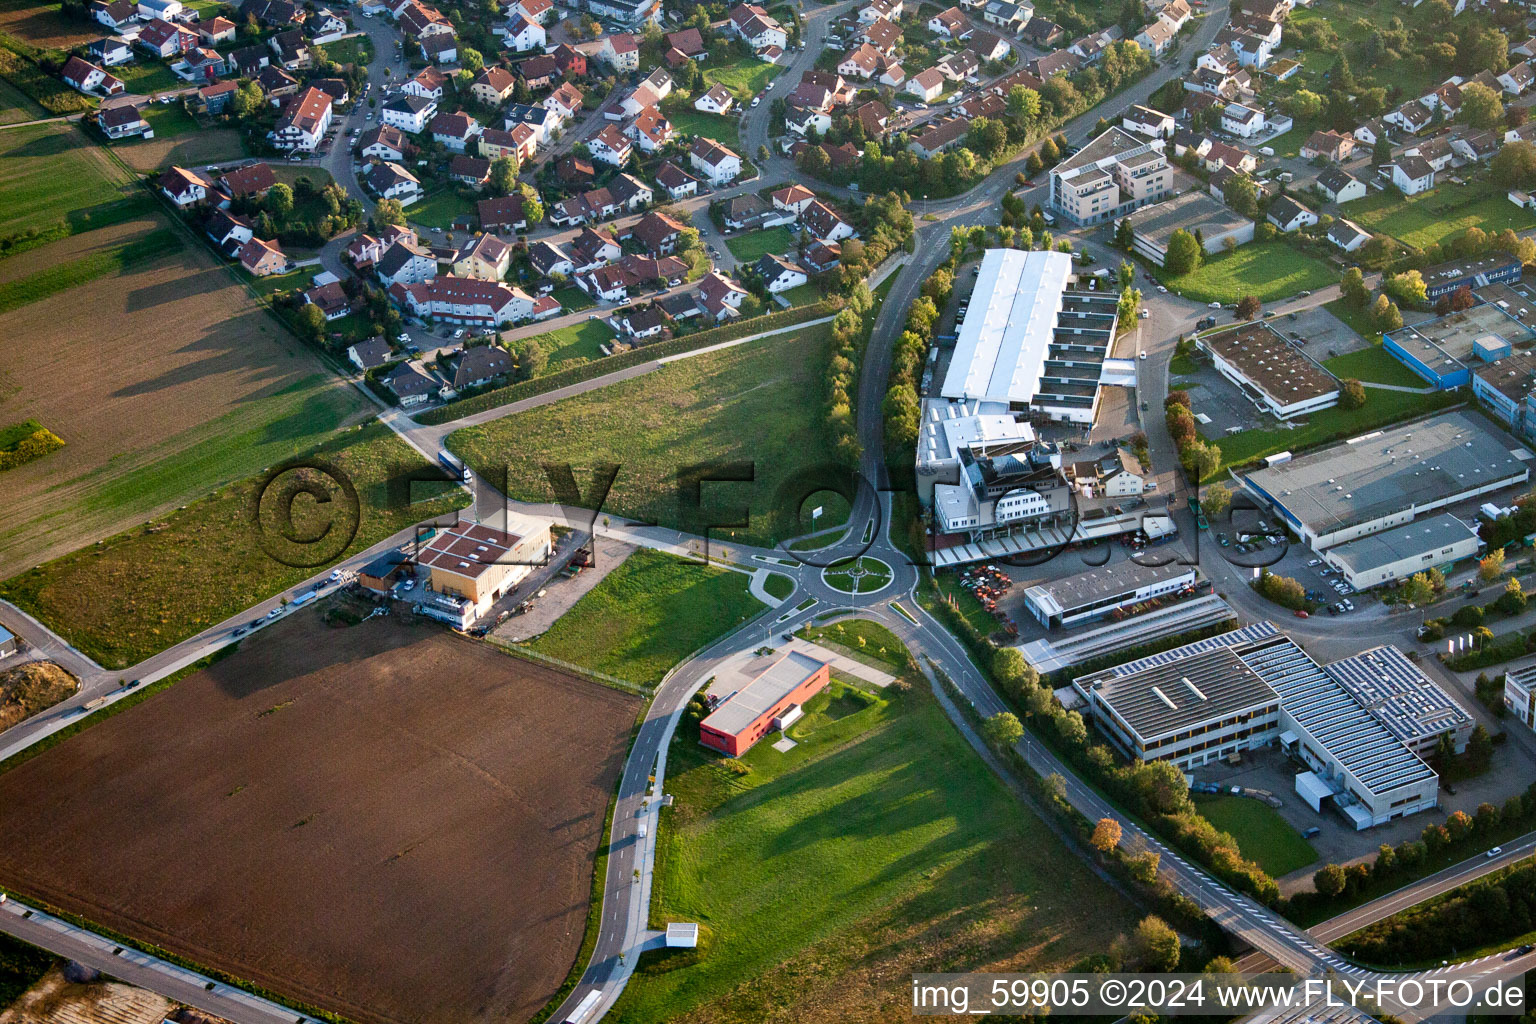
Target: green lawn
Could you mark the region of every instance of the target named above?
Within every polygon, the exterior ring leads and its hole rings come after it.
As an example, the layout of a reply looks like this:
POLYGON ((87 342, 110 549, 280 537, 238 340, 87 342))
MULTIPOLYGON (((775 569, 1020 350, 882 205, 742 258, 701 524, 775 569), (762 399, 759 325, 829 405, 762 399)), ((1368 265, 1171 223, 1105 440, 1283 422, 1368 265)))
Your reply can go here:
POLYGON ((766 85, 780 74, 783 69, 778 65, 765 62, 753 57, 744 57, 731 62, 703 67, 705 81, 710 84, 721 84, 740 102, 749 102, 752 97, 765 89, 766 85))
POLYGON ((1324 304, 1324 308, 1343 323, 1373 345, 1381 345, 1382 335, 1371 321, 1369 305, 1365 308, 1356 308, 1344 299, 1339 298, 1324 304))
POLYGON ((764 590, 771 596, 779 600, 787 598, 795 590, 795 582, 792 578, 779 573, 771 573, 764 582, 764 590))
POLYGON ((77 213, 122 199, 126 194, 116 178, 109 176, 103 163, 90 151, 91 145, 76 127, 48 124, 0 131, 0 235, 40 232, 74 220, 77 213))
POLYGON ((795 246, 794 240, 787 227, 778 226, 731 237, 726 238, 726 244, 734 256, 743 263, 750 263, 769 253, 781 255, 787 252, 793 253, 795 246))
POLYGON ((413 203, 405 209, 406 218, 410 223, 428 228, 437 227, 446 231, 452 228, 456 220, 461 223, 474 221, 474 205, 472 201, 461 196, 451 188, 444 187, 437 192, 413 203))
POLYGON ((1105 949, 1136 913, 1091 876, 1003 786, 956 731, 924 687, 873 694, 834 676, 833 685, 805 704, 806 716, 788 730, 797 747, 782 754, 763 741, 736 762, 725 762, 698 746, 696 726, 680 725, 670 752, 667 788, 676 804, 661 811, 651 922, 698 921, 708 941, 703 953, 647 954, 613 1012, 616 1022, 694 1019, 731 1024, 777 1019, 893 1019, 908 1012, 906 989, 890 980, 925 970, 1060 970, 1089 952, 1105 949))
MULTIPOLYGON (((1292 13, 1298 25, 1313 20, 1325 20, 1331 24, 1344 48, 1389 26, 1394 19, 1401 19, 1409 32, 1426 26, 1440 31, 1444 27, 1428 25, 1428 11, 1382 0, 1369 4, 1336 0, 1319 0, 1308 7, 1298 6, 1292 13)), ((1405 96, 1421 96, 1444 79, 1431 64, 1423 67, 1405 62, 1392 61, 1375 68, 1355 60, 1355 76, 1362 82, 1399 90, 1405 96)), ((1314 48, 1307 50, 1302 60, 1307 87, 1317 90, 1327 85, 1320 75, 1335 66, 1338 54, 1314 48)), ((1464 30, 1468 27, 1458 20, 1457 28, 1464 30)), ((1297 83, 1296 77, 1286 84, 1297 83)))
POLYGON ((1427 387, 1426 382, 1377 344, 1369 348, 1360 350, 1325 360, 1323 364, 1328 370, 1341 379, 1354 378, 1363 381, 1411 387, 1427 387))
POLYGON ((316 266, 307 266, 283 273, 259 277, 251 274, 242 267, 236 268, 239 274, 260 297, 267 298, 284 291, 309 288, 315 275, 324 269, 316 266))
POLYGON ((1193 799, 1199 812, 1219 830, 1230 833, 1237 841, 1243 856, 1256 862, 1270 875, 1277 878, 1312 864, 1318 860, 1318 853, 1280 814, 1259 800, 1231 795, 1212 795, 1196 794, 1193 799))
POLYGON ((555 289, 551 295, 559 302, 567 313, 580 311, 592 307, 596 302, 579 287, 571 285, 555 289))
POLYGON ((1235 303, 1246 295, 1254 295, 1262 302, 1295 296, 1299 291, 1320 289, 1336 283, 1337 277, 1324 263, 1297 250, 1284 241, 1276 240, 1265 243, 1248 243, 1233 250, 1206 257, 1201 267, 1191 274, 1176 278, 1154 271, 1173 292, 1200 302, 1235 303))
POLYGON ((849 593, 872 593, 880 590, 890 583, 892 576, 891 568, 878 559, 866 555, 837 562, 827 567, 823 575, 825 582, 835 589, 849 593))
MULTIPOLYGON (((172 73, 167 63, 150 59, 141 54, 136 54, 135 61, 110 69, 110 72, 123 81, 129 93, 149 95, 185 87, 189 84, 172 73)), ((155 104, 142 108, 142 112, 153 125, 154 121, 150 116, 151 112, 170 108, 155 104)), ((174 109, 182 109, 179 103, 174 105, 174 109)))
POLYGON ((741 625, 765 606, 749 593, 750 576, 701 564, 649 549, 637 549, 548 630, 529 645, 533 650, 642 685, 658 684, 667 671, 698 649, 741 625))
POLYGON ((142 262, 152 260, 181 250, 183 246, 181 235, 168 228, 162 228, 111 249, 99 250, 66 262, 55 263, 30 275, 0 285, 0 313, 4 313, 142 262))
POLYGON ((939 573, 934 578, 940 591, 970 624, 975 629, 983 636, 988 636, 998 628, 998 620, 993 617, 969 589, 960 586, 960 577, 953 573, 939 573))
POLYGON ((51 116, 29 97, 3 79, 0 79, 0 124, 12 124, 51 116))
MULTIPOLYGON (((262 477, 251 477, 155 520, 153 530, 139 527, 20 574, 0 584, 0 594, 30 612, 98 662, 112 668, 127 667, 311 576, 317 568, 291 568, 262 548, 263 535, 285 561, 311 562, 341 546, 295 549, 281 541, 284 526, 271 497, 261 503, 263 530, 253 528, 250 513, 262 477)), ((397 505, 388 482, 424 460, 386 428, 376 423, 362 429, 334 433, 315 453, 351 478, 361 504, 360 509, 330 484, 320 482, 334 497, 327 507, 305 498, 295 503, 291 534, 314 537, 326 526, 325 511, 337 511, 335 538, 345 536, 348 511, 357 515, 356 536, 322 564, 360 550, 416 522, 466 503, 462 492, 410 505, 397 505)), ((292 443, 270 446, 273 467, 300 451, 292 443)), ((132 482, 148 490, 159 483, 152 470, 132 482)), ((259 430, 247 443, 266 440, 259 430)))
POLYGON ((167 105, 159 104, 147 105, 141 109, 144 116, 154 130, 156 140, 171 139, 199 131, 200 127, 197 122, 180 103, 167 105))
POLYGON ((547 359, 545 374, 603 358, 599 345, 612 343, 614 339, 613 331, 603 321, 591 319, 536 336, 532 339, 539 344, 547 359))
POLYGON ((704 113, 685 106, 680 106, 666 113, 677 132, 711 139, 740 153, 741 145, 737 120, 735 116, 704 113))
POLYGON ((826 646, 830 649, 845 651, 854 658, 899 675, 909 670, 909 655, 903 643, 884 625, 865 619, 851 619, 829 625, 808 626, 799 631, 798 635, 812 642, 826 646))
POLYGON ((809 305, 821 301, 822 297, 820 290, 815 284, 807 283, 781 293, 783 297, 789 301, 792 306, 798 306, 809 305))
POLYGON ((702 529, 702 513, 685 513, 678 502, 677 475, 681 466, 716 461, 755 463, 755 481, 750 484, 718 484, 705 487, 703 500, 714 519, 735 518, 734 508, 750 508, 753 519, 746 530, 715 529, 716 542, 727 546, 734 535, 755 542, 798 535, 797 511, 777 496, 781 488, 792 489, 808 467, 823 463, 830 445, 822 414, 829 349, 829 325, 821 324, 790 335, 780 335, 672 363, 646 375, 450 435, 449 446, 482 472, 502 473, 497 467, 515 466, 508 483, 512 497, 549 501, 548 485, 538 465, 548 462, 615 462, 623 466, 604 507, 619 515, 642 517, 694 533, 702 529))
POLYGON ((1394 190, 1375 192, 1347 205, 1348 217, 1372 232, 1390 235, 1416 248, 1443 242, 1475 226, 1492 233, 1508 228, 1521 232, 1536 226, 1536 217, 1509 202, 1502 191, 1486 183, 1474 183, 1464 186, 1446 185, 1413 197, 1404 196, 1394 190))
POLYGON ((344 65, 349 63, 365 65, 371 62, 373 55, 369 38, 365 35, 350 37, 322 45, 324 50, 331 60, 344 65))
POLYGON ((1307 424, 1290 429, 1252 430, 1211 439, 1222 450, 1222 466, 1207 481, 1219 477, 1223 470, 1285 450, 1294 451, 1352 437, 1399 421, 1430 413, 1461 401, 1461 397, 1451 391, 1422 395, 1367 388, 1365 405, 1357 409, 1347 410, 1338 406, 1310 415, 1307 424))

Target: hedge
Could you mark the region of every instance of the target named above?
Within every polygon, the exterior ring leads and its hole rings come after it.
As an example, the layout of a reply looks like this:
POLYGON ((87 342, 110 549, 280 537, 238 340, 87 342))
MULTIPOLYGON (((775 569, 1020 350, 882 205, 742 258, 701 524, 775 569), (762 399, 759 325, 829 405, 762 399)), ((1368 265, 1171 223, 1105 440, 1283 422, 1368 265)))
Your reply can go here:
POLYGON ((47 428, 40 428, 12 446, 0 451, 0 471, 12 469, 45 456, 56 450, 65 446, 65 442, 47 428))
POLYGON ((596 360, 540 377, 488 391, 432 409, 415 418, 417 422, 430 425, 441 424, 579 383, 663 357, 680 354, 834 314, 842 307, 841 299, 828 299, 817 303, 725 325, 596 360))

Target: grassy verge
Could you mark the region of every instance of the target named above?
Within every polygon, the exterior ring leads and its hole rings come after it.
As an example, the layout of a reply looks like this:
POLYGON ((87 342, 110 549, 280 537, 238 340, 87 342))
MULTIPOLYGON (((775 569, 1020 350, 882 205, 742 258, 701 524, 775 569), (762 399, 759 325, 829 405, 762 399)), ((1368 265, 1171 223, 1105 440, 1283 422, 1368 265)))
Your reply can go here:
POLYGON ((4 313, 96 279, 151 260, 180 251, 183 246, 180 235, 169 229, 158 229, 142 237, 111 249, 101 250, 0 285, 0 313, 4 313))
POLYGON ((764 590, 771 596, 779 600, 787 599, 795 588, 795 581, 790 577, 777 573, 770 573, 764 583, 764 590))
POLYGON ((1345 354, 1325 360, 1322 365, 1340 379, 1355 378, 1363 381, 1417 388, 1429 386, 1424 380, 1378 345, 1345 354))
POLYGON ((784 754, 763 742, 737 761, 721 760, 696 745, 696 729, 680 728, 669 755, 669 790, 677 802, 662 811, 652 921, 698 921, 711 939, 704 956, 646 958, 613 1013, 621 1021, 704 1019, 729 1024, 773 1018, 884 1019, 899 1014, 902 992, 887 979, 914 971, 976 967, 1022 970, 1066 964, 1109 941, 1128 916, 1125 908, 1064 851, 973 753, 924 687, 897 686, 876 695, 834 676, 834 684, 805 704, 806 716, 788 730, 798 746, 784 754), (1089 903, 1097 910, 1090 920, 1079 913, 1089 903))
POLYGON ((742 624, 764 606, 749 593, 750 576, 700 564, 648 549, 638 549, 577 602, 553 627, 527 645, 535 651, 643 685, 657 684, 669 669, 695 651, 742 624))
POLYGON ((1509 228, 1521 233, 1536 225, 1536 219, 1529 211, 1518 208, 1507 200, 1505 191, 1485 182, 1475 182, 1463 186, 1447 185, 1410 197, 1393 190, 1372 193, 1344 208, 1349 218, 1374 233, 1391 235, 1408 244, 1420 248, 1449 240, 1475 226, 1491 234, 1509 228))
POLYGON ((294 569, 263 549, 263 539, 281 559, 327 565, 413 524, 464 504, 461 491, 426 500, 416 487, 408 504, 400 479, 423 466, 421 458, 384 427, 376 423, 334 436, 313 453, 350 479, 359 499, 356 505, 336 486, 321 482, 333 499, 328 506, 305 499, 296 502, 291 530, 302 537, 325 528, 327 512, 336 514, 334 538, 345 537, 349 512, 356 511, 357 531, 349 543, 328 558, 334 539, 324 549, 285 545, 279 540, 283 526, 274 496, 283 494, 283 483, 260 504, 261 528, 251 522, 259 497, 262 478, 245 479, 151 523, 32 569, 0 584, 0 594, 42 620, 97 662, 112 668, 125 668, 313 575, 320 566, 294 569))
POLYGON ((899 675, 909 670, 910 656, 901 641, 883 625, 864 619, 855 618, 826 625, 812 625, 804 627, 798 635, 811 642, 828 647, 873 667, 899 675))
POLYGON ((95 106, 95 101, 77 92, 45 73, 41 67, 12 49, 13 41, 0 36, 0 77, 40 106, 51 116, 72 114, 90 110, 95 106))
POLYGON ((794 245, 793 237, 785 226, 777 226, 727 238, 726 243, 733 255, 742 263, 753 263, 765 254, 780 254, 793 251, 794 245))
POLYGON ((1278 813, 1259 800, 1231 795, 1195 795, 1193 799, 1200 814, 1219 830, 1229 833, 1236 839, 1243 856, 1255 861, 1271 876, 1277 878, 1314 863, 1319 859, 1316 850, 1278 813))
POLYGON ((821 408, 823 381, 830 355, 828 324, 781 335, 668 364, 649 374, 450 434, 448 446, 496 484, 506 477, 507 493, 521 500, 549 500, 548 484, 540 465, 548 462, 590 465, 595 461, 619 463, 621 470, 603 508, 618 515, 649 520, 690 533, 704 532, 706 518, 719 522, 742 521, 736 509, 750 511, 749 526, 712 530, 718 544, 798 535, 797 508, 781 497, 824 463, 831 444, 821 408), (704 486, 698 510, 679 500, 679 475, 686 467, 710 464, 751 465, 752 481, 704 486))
POLYGON ((952 573, 935 574, 934 579, 940 592, 972 627, 983 636, 988 636, 998 628, 998 622, 986 609, 970 590, 960 585, 960 577, 952 573))
POLYGON ((1171 277, 1154 268, 1154 271, 1170 289, 1187 298, 1202 302, 1235 303, 1245 296, 1252 295, 1265 302, 1293 296, 1300 291, 1320 289, 1336 283, 1337 277, 1323 262, 1299 251, 1284 241, 1245 244, 1230 251, 1207 257, 1198 270, 1180 277, 1171 277))

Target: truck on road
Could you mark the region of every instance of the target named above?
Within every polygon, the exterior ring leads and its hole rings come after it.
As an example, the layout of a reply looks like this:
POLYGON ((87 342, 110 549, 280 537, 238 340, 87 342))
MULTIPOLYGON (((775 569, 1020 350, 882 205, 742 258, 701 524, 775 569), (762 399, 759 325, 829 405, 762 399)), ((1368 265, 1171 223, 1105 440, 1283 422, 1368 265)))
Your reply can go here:
POLYGON ((446 449, 441 449, 438 454, 438 459, 441 465, 453 476, 463 483, 468 484, 472 482, 472 473, 465 463, 446 449))

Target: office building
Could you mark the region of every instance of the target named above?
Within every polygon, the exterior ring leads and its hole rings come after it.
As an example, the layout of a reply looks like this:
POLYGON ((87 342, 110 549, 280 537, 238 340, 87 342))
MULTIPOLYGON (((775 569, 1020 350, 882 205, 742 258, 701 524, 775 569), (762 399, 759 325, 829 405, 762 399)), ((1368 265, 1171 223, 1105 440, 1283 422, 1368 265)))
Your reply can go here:
POLYGON ((1505 673, 1504 704, 1511 714, 1529 728, 1536 728, 1536 663, 1519 669, 1511 669, 1505 673))
POLYGON ((1152 599, 1182 592, 1192 593, 1197 579, 1196 568, 1171 561, 1165 565, 1144 565, 1130 559, 1123 559, 1073 576, 1028 588, 1025 592, 1025 607, 1048 629, 1072 627, 1103 618, 1152 599))
POLYGON ((826 686, 830 678, 830 664, 798 652, 787 652, 756 672, 751 668, 716 677, 707 696, 714 709, 700 724, 700 743, 730 757, 741 756, 771 730, 786 728, 803 715, 802 704, 826 686))
POLYGON ((1173 186, 1173 172, 1164 153, 1164 139, 1150 138, 1119 127, 1111 127, 1072 156, 1058 163, 1050 172, 1050 206, 1076 225, 1088 225, 1118 219, 1133 210, 1169 195, 1173 186))

